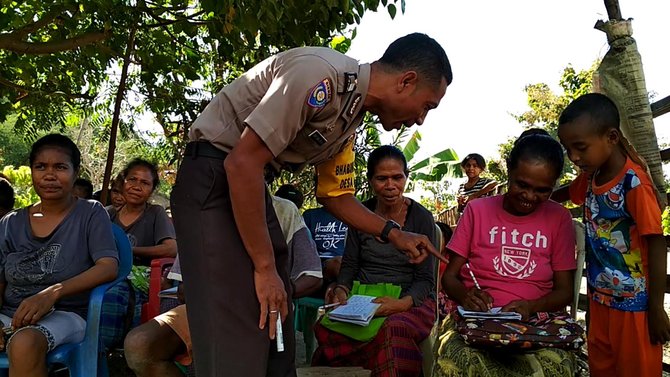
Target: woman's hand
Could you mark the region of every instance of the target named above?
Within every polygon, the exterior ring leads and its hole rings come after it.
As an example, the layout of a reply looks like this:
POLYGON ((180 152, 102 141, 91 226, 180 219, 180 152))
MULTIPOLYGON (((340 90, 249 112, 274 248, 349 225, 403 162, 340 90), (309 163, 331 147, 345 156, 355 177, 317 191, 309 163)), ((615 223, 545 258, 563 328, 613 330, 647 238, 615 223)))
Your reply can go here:
POLYGON ((515 312, 521 314, 523 321, 527 320, 533 312, 531 306, 529 302, 525 300, 517 300, 511 302, 503 307, 500 311, 507 312, 515 312))
POLYGON ((335 303, 346 304, 348 296, 348 291, 341 285, 332 284, 326 291, 325 300, 324 298, 325 304, 330 304, 335 303))
POLYGON ((387 296, 375 298, 372 302, 382 304, 375 313, 375 316, 380 317, 387 316, 398 313, 404 312, 412 308, 413 302, 411 296, 406 296, 400 299, 397 299, 387 296))
POLYGON ((664 344, 670 340, 670 322, 666 313, 662 306, 658 306, 654 307, 649 307, 648 329, 650 338, 652 344, 664 344))
POLYGON ((487 311, 491 308, 493 301, 492 296, 486 292, 474 287, 467 291, 465 296, 461 303, 464 309, 472 311, 487 311))
POLYGON ((13 328, 20 328, 29 325, 35 324, 45 315, 51 311, 58 299, 58 293, 55 286, 51 286, 22 301, 14 315, 11 324, 13 328))

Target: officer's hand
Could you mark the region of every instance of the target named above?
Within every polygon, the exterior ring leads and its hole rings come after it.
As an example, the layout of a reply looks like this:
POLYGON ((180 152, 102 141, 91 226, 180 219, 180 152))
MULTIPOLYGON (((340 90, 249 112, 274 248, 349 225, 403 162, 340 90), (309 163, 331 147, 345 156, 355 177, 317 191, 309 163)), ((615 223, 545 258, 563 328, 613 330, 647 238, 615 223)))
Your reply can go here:
POLYGON ((416 264, 420 263, 424 260, 431 254, 443 262, 448 263, 448 260, 437 251, 429 239, 429 238, 424 235, 404 231, 397 229, 392 229, 390 232, 388 237, 390 242, 399 250, 409 256, 410 262, 416 264))
POLYGON ((259 328, 264 329, 267 321, 269 323, 269 335, 270 339, 275 339, 277 317, 281 312, 282 322, 286 319, 288 313, 287 294, 284 285, 275 268, 270 269, 272 270, 262 272, 254 271, 254 280, 256 292, 260 305, 260 311, 259 328))

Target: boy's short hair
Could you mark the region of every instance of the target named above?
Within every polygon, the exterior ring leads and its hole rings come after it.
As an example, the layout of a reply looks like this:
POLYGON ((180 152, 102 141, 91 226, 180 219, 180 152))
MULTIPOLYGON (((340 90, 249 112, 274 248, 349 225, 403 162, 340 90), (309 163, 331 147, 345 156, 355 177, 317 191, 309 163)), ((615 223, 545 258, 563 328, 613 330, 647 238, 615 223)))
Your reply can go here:
POLYGON ((587 115, 590 117, 592 126, 596 127, 596 131, 602 134, 611 128, 620 129, 620 117, 618 109, 614 101, 605 95, 600 93, 590 93, 581 96, 574 100, 564 109, 559 118, 559 126, 573 121, 582 116, 587 115))

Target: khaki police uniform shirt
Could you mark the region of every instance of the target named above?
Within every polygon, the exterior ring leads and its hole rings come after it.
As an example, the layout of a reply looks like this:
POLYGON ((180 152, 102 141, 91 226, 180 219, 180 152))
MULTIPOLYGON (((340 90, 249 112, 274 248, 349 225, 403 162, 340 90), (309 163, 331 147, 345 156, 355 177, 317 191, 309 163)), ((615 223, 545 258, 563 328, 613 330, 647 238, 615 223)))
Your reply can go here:
POLYGON ((273 167, 296 170, 308 163, 315 164, 319 175, 318 196, 336 196, 353 191, 353 134, 365 115, 361 110, 368 88, 370 76, 370 64, 359 65, 357 61, 331 49, 319 47, 303 47, 289 50, 264 60, 220 91, 191 126, 189 136, 191 141, 208 141, 223 151, 230 152, 238 142, 246 125, 254 130, 274 155, 273 167))

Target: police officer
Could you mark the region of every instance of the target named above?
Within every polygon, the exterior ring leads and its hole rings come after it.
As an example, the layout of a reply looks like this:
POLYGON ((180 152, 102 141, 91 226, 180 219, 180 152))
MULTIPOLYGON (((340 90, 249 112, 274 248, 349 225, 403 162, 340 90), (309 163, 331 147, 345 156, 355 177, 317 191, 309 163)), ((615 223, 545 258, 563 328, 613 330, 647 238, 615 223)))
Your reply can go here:
POLYGON ((295 48, 266 59, 221 90, 191 126, 190 137, 171 198, 185 284, 197 376, 295 376, 293 316, 290 300, 292 288, 289 280, 287 247, 264 182, 265 170, 298 169, 308 163, 315 164, 317 172, 317 199, 327 210, 350 226, 392 243, 416 262, 437 253, 426 236, 402 231, 398 225, 367 210, 353 195, 354 134, 366 111, 377 115, 386 131, 422 123, 429 110, 437 107, 452 79, 451 67, 443 48, 429 36, 415 33, 401 38, 391 44, 381 59, 371 64, 362 64, 331 49, 316 47, 295 48), (283 343, 276 339, 278 317, 283 324, 283 343))

